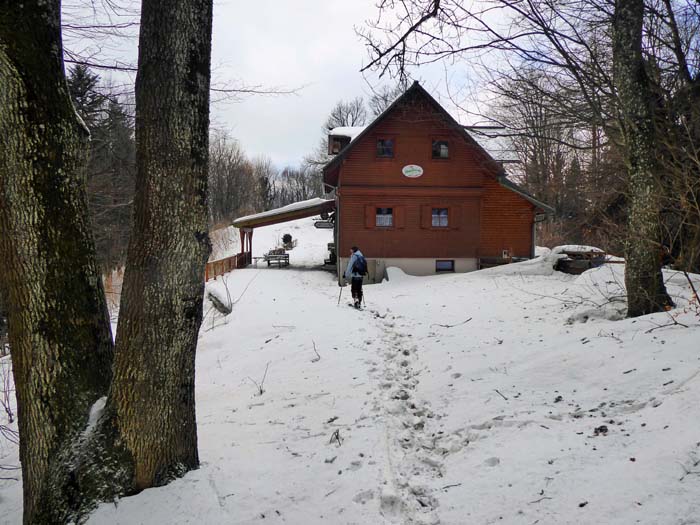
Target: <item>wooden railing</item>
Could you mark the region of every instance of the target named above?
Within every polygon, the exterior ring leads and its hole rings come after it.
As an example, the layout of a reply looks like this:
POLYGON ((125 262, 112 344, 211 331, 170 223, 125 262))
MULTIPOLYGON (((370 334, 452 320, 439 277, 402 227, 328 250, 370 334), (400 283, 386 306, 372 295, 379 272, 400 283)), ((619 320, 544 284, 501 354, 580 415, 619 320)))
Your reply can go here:
POLYGON ((207 263, 205 269, 205 282, 238 268, 243 268, 251 264, 252 260, 252 252, 243 252, 220 260, 212 261, 207 263))

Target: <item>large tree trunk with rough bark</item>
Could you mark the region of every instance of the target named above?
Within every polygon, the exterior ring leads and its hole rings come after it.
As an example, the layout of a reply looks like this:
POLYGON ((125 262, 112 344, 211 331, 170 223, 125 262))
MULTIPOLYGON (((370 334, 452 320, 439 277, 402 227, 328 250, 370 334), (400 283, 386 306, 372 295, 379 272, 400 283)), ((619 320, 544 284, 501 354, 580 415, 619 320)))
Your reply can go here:
POLYGON ((666 291, 661 270, 661 254, 659 208, 659 190, 656 174, 656 155, 654 125, 654 101, 642 54, 642 35, 644 11, 644 0, 616 0, 613 21, 613 45, 614 81, 618 96, 622 136, 625 150, 629 184, 628 235, 625 253, 626 263, 625 280, 628 302, 628 316, 634 317, 660 311, 672 303, 666 291))
POLYGON ((111 377, 113 350, 107 306, 96 262, 88 215, 82 166, 88 137, 87 129, 74 112, 65 81, 60 32, 60 0, 25 0, 21 2, 3 1, 0 5, 0 279, 9 312, 10 340, 18 406, 25 523, 52 523, 65 521, 67 504, 58 487, 70 486, 64 461, 85 427, 91 406, 107 392, 111 377))
POLYGON ((0 261, 0 285, 9 305, 10 339, 18 401, 25 523, 62 523, 82 520, 96 503, 166 482, 198 466, 194 402, 194 361, 198 330, 201 323, 204 266, 210 250, 207 228, 206 190, 208 151, 208 118, 212 0, 143 0, 137 96, 138 173, 135 227, 128 257, 116 349, 113 348, 108 314, 89 226, 82 164, 89 134, 73 109, 65 83, 60 32, 60 0, 0 2, 0 261))
POLYGON ((135 206, 135 222, 127 259, 116 342, 114 380, 109 403, 114 407, 117 429, 134 462, 133 488, 137 490, 162 484, 198 466, 194 387, 195 352, 202 315, 205 264, 210 252, 207 222, 207 184, 210 58, 212 0, 144 0, 142 6, 139 62, 136 89, 137 183, 135 206))

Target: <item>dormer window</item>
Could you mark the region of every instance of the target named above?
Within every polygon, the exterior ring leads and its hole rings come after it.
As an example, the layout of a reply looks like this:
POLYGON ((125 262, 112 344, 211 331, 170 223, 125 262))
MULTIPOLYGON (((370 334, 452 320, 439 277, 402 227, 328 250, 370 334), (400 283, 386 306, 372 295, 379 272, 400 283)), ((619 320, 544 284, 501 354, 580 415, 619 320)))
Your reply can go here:
POLYGON ((377 157, 388 158, 394 157, 394 139, 390 138, 378 138, 376 144, 377 157))
POLYGON ((335 155, 339 153, 342 149, 350 143, 351 138, 347 136, 335 135, 329 135, 328 146, 328 155, 335 155))
POLYGON ((432 140, 432 159, 449 159, 449 149, 447 140, 432 140))

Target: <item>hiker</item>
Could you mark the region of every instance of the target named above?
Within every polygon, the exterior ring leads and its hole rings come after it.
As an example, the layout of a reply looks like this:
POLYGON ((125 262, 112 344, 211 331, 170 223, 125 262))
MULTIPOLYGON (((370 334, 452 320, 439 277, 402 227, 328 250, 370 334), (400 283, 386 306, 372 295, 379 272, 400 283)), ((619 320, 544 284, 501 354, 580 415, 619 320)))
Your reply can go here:
POLYGON ((360 308, 362 302, 363 296, 362 286, 364 273, 367 273, 367 267, 365 259, 362 253, 356 245, 351 248, 351 255, 344 275, 345 279, 351 281, 351 292, 355 308, 360 308))

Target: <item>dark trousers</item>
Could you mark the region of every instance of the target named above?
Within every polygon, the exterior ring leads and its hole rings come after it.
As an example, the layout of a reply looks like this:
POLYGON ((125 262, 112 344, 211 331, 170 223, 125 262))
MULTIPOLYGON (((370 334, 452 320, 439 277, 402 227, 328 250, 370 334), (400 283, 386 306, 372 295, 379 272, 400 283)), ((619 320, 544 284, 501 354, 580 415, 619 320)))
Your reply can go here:
POLYGON ((357 301, 362 302, 363 294, 362 289, 363 277, 352 277, 351 282, 351 292, 353 299, 357 301))

